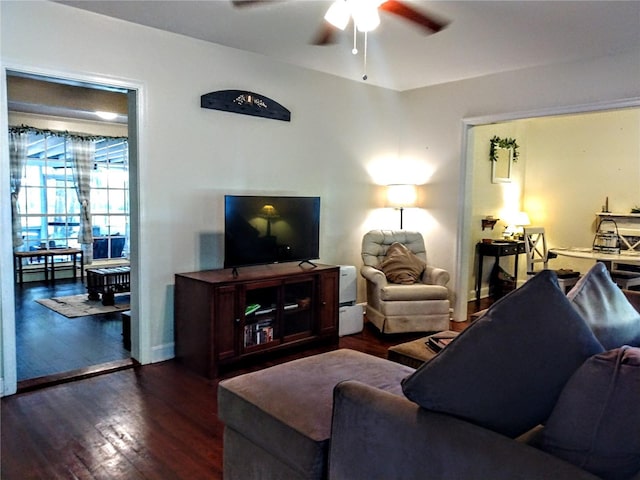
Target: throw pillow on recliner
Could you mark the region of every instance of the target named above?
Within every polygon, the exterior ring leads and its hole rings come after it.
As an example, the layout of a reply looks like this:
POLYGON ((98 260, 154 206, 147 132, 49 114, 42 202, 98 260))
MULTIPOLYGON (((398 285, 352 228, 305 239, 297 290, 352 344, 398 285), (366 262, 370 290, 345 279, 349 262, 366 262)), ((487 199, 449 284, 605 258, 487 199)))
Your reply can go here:
POLYGON ((453 415, 511 437, 516 437, 546 420, 551 412, 562 389, 573 373, 589 358, 604 350, 586 323, 574 309, 558 285, 555 273, 545 270, 533 277, 521 287, 494 303, 487 312, 456 337, 447 347, 403 381, 403 391, 408 398, 424 408, 453 415))
POLYGON ((640 348, 625 346, 590 357, 574 374, 564 388, 558 401, 542 432, 540 448, 555 456, 559 457, 605 479, 616 480, 629 478, 640 470, 640 348))
POLYGON ((389 282, 401 284, 413 284, 419 281, 426 267, 425 263, 403 244, 395 241, 389 248, 384 259, 378 268, 384 273, 389 282))

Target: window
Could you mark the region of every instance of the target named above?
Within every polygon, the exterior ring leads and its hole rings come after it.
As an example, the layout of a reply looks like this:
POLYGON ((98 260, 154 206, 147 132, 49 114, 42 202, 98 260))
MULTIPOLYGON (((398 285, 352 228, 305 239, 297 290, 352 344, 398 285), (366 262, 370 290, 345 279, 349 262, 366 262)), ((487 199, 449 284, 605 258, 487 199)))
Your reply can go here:
MULTIPOLYGON (((67 137, 41 132, 29 132, 27 158, 18 199, 18 206, 24 244, 21 250, 36 250, 40 248, 73 247, 79 249, 78 237, 80 225, 80 205, 78 201, 67 137)), ((128 145, 125 138, 95 138, 96 153, 91 176, 91 194, 90 207, 93 237, 93 258, 118 258, 126 255, 129 225, 128 145)))
POLYGON ((91 215, 94 241, 93 258, 119 258, 128 253, 128 247, 127 243, 129 228, 129 181, 127 155, 128 150, 126 141, 121 139, 99 142, 96 146, 96 159, 91 177, 91 215))

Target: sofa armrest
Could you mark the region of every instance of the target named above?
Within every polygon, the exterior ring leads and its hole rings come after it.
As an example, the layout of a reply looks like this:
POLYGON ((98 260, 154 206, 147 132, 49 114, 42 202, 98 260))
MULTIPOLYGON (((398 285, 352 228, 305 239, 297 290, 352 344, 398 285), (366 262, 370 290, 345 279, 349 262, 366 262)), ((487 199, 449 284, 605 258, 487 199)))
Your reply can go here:
POLYGON ((434 285, 446 286, 450 279, 450 275, 448 271, 444 269, 427 265, 422 277, 424 283, 434 285))
POLYGON ((371 282, 379 288, 384 287, 388 282, 385 275, 382 271, 370 266, 365 265, 361 269, 361 274, 366 280, 371 282))
POLYGON ((488 478, 495 480, 538 479, 546 478, 574 480, 598 479, 581 469, 529 446, 491 431, 453 417, 423 409, 407 399, 354 381, 346 381, 337 385, 334 391, 334 404, 329 461, 329 476, 330 480, 411 479, 455 479, 488 478))

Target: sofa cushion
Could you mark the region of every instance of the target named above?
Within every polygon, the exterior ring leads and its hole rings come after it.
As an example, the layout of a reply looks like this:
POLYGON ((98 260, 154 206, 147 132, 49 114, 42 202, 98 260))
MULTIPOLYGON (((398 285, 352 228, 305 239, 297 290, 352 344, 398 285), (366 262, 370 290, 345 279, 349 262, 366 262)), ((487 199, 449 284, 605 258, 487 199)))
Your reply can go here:
POLYGON ((439 354, 403 381, 403 390, 407 397, 425 408, 454 415, 512 437, 518 436, 545 420, 550 413, 565 383, 587 358, 604 350, 587 325, 573 308, 559 287, 554 272, 545 270, 533 277, 522 286, 493 304, 484 315, 468 327, 439 354))
POLYGON ((406 284, 413 284, 420 280, 421 275, 424 271, 426 264, 404 245, 398 242, 394 242, 389 248, 384 259, 380 264, 379 269, 384 272, 388 280, 393 283, 406 284))
MULTIPOLYGON (((233 429, 260 449, 266 451, 302 478, 326 478, 326 461, 331 425, 334 386, 343 380, 352 379, 397 395, 402 395, 400 383, 413 369, 378 357, 347 349, 341 349, 292 361, 254 372, 221 381, 218 388, 218 416, 227 428, 233 429)), ((236 457, 225 445, 225 458, 236 457)), ((236 452, 238 460, 244 458, 241 452, 236 452)))
POLYGON ((549 453, 566 460, 605 479, 626 479, 640 470, 640 348, 624 346, 592 357, 573 375, 565 387, 543 431, 540 447, 549 453))
POLYGON ((623 345, 640 346, 640 313, 633 307, 619 287, 613 281, 603 263, 598 262, 583 276, 567 295, 572 305, 589 325, 600 342, 607 351, 623 345))

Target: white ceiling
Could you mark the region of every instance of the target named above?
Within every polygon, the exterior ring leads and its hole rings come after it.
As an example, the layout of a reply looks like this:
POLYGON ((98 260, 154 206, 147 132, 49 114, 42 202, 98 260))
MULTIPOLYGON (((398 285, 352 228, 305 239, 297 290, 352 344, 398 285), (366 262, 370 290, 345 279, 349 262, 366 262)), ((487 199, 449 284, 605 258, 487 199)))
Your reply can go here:
MULTIPOLYGON (((381 26, 369 36, 368 51, 367 83, 401 91, 500 72, 548 64, 557 64, 625 52, 638 52, 640 69, 640 0, 571 1, 546 0, 528 1, 436 1, 410 0, 406 2, 415 8, 451 22, 447 28, 437 34, 426 35, 412 24, 389 13, 381 12, 381 26)), ((59 2, 98 13, 235 48, 262 54, 272 59, 359 81, 363 74, 363 58, 352 56, 353 31, 350 26, 340 35, 339 42, 330 46, 314 46, 309 43, 319 29, 330 1, 308 0, 287 0, 267 2, 250 7, 236 8, 227 0, 190 1, 108 0, 73 0, 59 2)))

